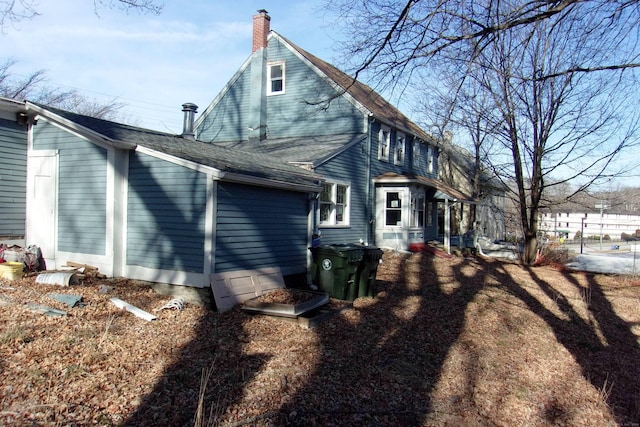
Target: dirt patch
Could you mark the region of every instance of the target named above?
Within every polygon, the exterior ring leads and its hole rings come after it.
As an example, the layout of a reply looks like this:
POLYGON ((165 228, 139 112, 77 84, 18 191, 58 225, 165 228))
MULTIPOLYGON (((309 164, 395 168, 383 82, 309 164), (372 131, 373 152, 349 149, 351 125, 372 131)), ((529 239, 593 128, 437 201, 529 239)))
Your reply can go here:
POLYGON ((275 317, 249 314, 238 308, 222 314, 188 304, 184 310, 156 310, 172 298, 154 293, 146 283, 124 280, 93 280, 67 288, 36 284, 32 277, 0 286, 0 424, 5 425, 234 425, 372 425, 381 426, 414 425, 584 426, 631 425, 640 419, 640 337, 639 283, 631 278, 559 271, 547 265, 534 268, 478 258, 441 259, 428 254, 409 255, 385 252, 378 274, 378 296, 356 299, 353 310, 348 308, 311 330, 275 317), (115 296, 159 317, 151 323, 115 307, 109 300, 115 296), (81 294, 84 305, 71 308, 50 297, 49 293, 81 294), (68 316, 52 317, 29 309, 28 302, 68 312, 68 316), (108 294, 103 284, 113 288, 108 294))

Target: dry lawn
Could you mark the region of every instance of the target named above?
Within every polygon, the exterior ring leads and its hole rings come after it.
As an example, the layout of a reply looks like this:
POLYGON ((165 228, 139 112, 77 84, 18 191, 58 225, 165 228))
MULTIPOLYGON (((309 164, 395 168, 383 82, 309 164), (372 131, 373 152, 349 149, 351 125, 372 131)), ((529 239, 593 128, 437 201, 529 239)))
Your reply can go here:
POLYGON ((34 277, 2 284, 0 295, 0 425, 239 426, 328 426, 333 425, 368 426, 640 426, 640 284, 637 279, 560 271, 549 266, 525 268, 517 264, 471 258, 441 259, 430 255, 385 253, 378 274, 379 293, 376 298, 359 298, 353 306, 310 330, 279 318, 250 314, 238 308, 222 315, 190 304, 183 311, 171 310, 154 311, 172 298, 155 294, 145 283, 121 280, 90 281, 71 287, 35 284, 34 277), (159 316, 151 323, 116 308, 108 299, 115 296, 159 316), (48 297, 51 292, 82 295, 85 306, 70 308, 48 297), (67 317, 50 317, 29 309, 26 303, 37 303, 69 312, 67 317), (104 283, 114 287, 108 295, 97 291, 104 283))

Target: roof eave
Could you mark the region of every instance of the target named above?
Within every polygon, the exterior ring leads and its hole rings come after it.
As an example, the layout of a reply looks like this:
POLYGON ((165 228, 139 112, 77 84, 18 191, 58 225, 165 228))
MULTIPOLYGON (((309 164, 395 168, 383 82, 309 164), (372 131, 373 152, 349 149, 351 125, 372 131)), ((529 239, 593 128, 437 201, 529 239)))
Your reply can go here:
POLYGON ((113 147, 123 149, 132 150, 136 148, 137 144, 132 143, 120 140, 115 140, 104 135, 63 117, 46 109, 26 101, 27 111, 34 111, 39 115, 57 123, 90 140, 98 144, 106 144, 113 147))

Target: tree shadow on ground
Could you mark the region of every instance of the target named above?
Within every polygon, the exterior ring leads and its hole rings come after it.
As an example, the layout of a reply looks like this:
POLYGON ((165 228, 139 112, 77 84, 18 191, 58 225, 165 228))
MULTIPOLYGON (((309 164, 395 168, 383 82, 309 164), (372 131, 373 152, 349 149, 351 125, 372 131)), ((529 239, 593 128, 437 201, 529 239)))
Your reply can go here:
POLYGON ((146 394, 135 413, 124 422, 122 426, 205 426, 218 417, 241 398, 245 386, 263 367, 270 356, 265 354, 243 355, 243 344, 247 339, 243 325, 246 315, 237 308, 222 315, 206 313, 195 327, 194 337, 199 337, 182 348, 166 350, 176 352, 175 362, 165 369, 161 378, 150 393, 146 394), (203 383, 204 376, 208 371, 210 375, 207 382, 203 383), (198 414, 199 408, 203 413, 198 414), (203 374, 200 378, 197 373, 203 374))
MULTIPOLYGON (((439 380, 443 364, 451 346, 455 343, 464 327, 466 306, 481 288, 477 285, 449 287, 450 278, 439 277, 433 263, 439 261, 430 254, 416 254, 410 256, 394 253, 384 253, 385 270, 396 274, 379 277, 379 292, 376 298, 356 303, 357 317, 354 321, 338 316, 319 326, 316 331, 320 344, 320 362, 306 384, 294 392, 281 407, 276 425, 400 425, 404 426, 421 425, 433 409, 430 394, 439 380)), ((453 277, 459 274, 455 265, 449 272, 453 277)))
POLYGON ((564 346, 573 356, 582 369, 583 375, 600 393, 601 397, 606 400, 617 421, 622 425, 640 425, 640 348, 636 337, 630 329, 633 325, 620 318, 606 294, 606 285, 601 284, 598 279, 606 276, 575 272, 563 272, 562 276, 573 286, 574 298, 569 299, 567 295, 560 292, 547 280, 540 275, 544 270, 528 267, 526 270, 537 286, 555 303, 561 314, 556 314, 525 288, 519 285, 504 269, 501 280, 506 290, 526 304, 528 308, 550 326, 558 342, 564 346), (579 305, 586 307, 586 317, 579 312, 579 305), (587 280, 582 281, 578 280, 580 276, 587 280))

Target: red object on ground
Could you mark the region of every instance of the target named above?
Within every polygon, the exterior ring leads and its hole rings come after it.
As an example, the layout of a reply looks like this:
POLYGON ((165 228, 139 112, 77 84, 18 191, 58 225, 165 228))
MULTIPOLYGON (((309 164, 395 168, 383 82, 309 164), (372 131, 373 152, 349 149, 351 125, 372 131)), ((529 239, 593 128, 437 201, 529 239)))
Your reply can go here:
POLYGON ((430 253, 436 256, 443 258, 452 258, 453 256, 444 251, 441 250, 426 243, 413 243, 409 245, 409 250, 412 252, 423 252, 430 253))

